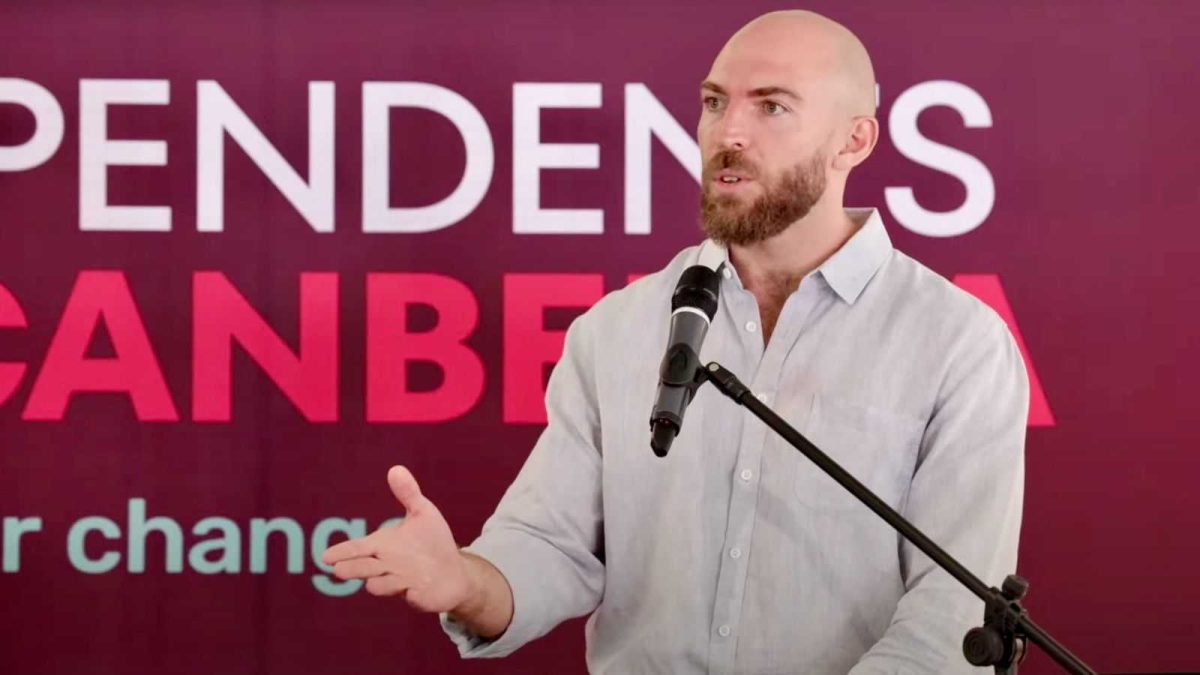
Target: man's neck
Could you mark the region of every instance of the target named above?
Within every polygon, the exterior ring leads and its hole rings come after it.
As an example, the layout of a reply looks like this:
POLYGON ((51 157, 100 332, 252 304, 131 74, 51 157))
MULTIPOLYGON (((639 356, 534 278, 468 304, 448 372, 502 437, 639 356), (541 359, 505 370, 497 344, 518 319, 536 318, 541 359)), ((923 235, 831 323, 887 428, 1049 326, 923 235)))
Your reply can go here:
POLYGON ((759 289, 776 289, 782 286, 790 286, 788 293, 795 290, 802 278, 821 265, 841 247, 856 231, 858 226, 845 212, 839 203, 828 206, 819 203, 803 218, 793 223, 781 233, 769 239, 747 245, 734 244, 730 246, 730 257, 745 287, 753 292, 759 289))
POLYGON ((729 254, 743 284, 757 298, 764 345, 768 344, 770 336, 787 297, 796 290, 801 280, 831 257, 856 232, 858 225, 842 210, 840 199, 827 204, 819 203, 803 218, 791 224, 786 230, 767 240, 748 245, 730 245, 729 254))

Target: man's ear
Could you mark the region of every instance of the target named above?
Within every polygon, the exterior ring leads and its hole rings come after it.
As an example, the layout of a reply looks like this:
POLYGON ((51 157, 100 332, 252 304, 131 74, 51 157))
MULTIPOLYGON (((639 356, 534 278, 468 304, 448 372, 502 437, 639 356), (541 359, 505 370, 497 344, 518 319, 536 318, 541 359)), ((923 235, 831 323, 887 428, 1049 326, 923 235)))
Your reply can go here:
POLYGON ((879 134, 879 127, 877 119, 872 116, 860 116, 853 118, 851 127, 845 142, 833 159, 833 167, 840 170, 849 171, 866 160, 873 150, 878 140, 879 134))

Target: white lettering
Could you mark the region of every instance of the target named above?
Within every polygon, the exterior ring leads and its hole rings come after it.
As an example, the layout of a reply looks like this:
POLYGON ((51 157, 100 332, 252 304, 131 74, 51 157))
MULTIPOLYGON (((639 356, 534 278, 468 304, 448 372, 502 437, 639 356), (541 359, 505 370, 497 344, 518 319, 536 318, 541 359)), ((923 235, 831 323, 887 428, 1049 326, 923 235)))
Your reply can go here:
POLYGON ((984 128, 992 126, 992 116, 985 100, 971 88, 961 83, 941 80, 921 83, 903 92, 893 105, 889 115, 889 132, 898 151, 904 156, 920 165, 944 172, 960 180, 966 187, 966 199, 960 207, 950 212, 935 212, 924 209, 917 202, 911 187, 885 187, 885 200, 893 217, 907 229, 931 237, 950 237, 964 234, 980 226, 991 212, 995 198, 994 181, 987 167, 974 156, 924 137, 917 128, 917 120, 921 112, 929 107, 943 105, 951 107, 961 115, 967 128, 984 128))
POLYGON ((33 168, 45 162, 56 152, 62 141, 65 127, 63 111, 52 93, 40 85, 28 80, 13 78, 0 78, 0 103, 11 103, 23 106, 33 114, 35 123, 34 135, 23 143, 15 146, 0 146, 0 171, 21 171, 33 168))
POLYGON ((449 227, 469 215, 483 199, 491 180, 494 167, 494 151, 490 132, 483 116, 467 99, 449 89, 431 84, 415 82, 396 83, 382 82, 369 82, 363 84, 363 231, 374 233, 429 232, 449 227), (388 110, 398 106, 418 107, 441 114, 454 124, 463 139, 466 153, 466 163, 462 178, 453 192, 438 203, 421 207, 394 208, 389 205, 389 159, 390 135, 388 110))
POLYGON ((224 133, 229 136, 299 212, 315 232, 334 232, 334 84, 330 82, 310 82, 308 101, 308 183, 301 177, 216 81, 198 81, 197 192, 197 230, 204 232, 221 232, 224 228, 224 133))
POLYGON ((171 208, 166 206, 109 206, 107 199, 107 167, 116 165, 131 166, 165 166, 167 162, 167 144, 161 140, 110 140, 107 136, 107 107, 116 104, 139 105, 166 105, 169 101, 169 83, 165 80, 86 80, 80 80, 80 230, 87 231, 163 232, 171 230, 171 208))
POLYGON ((601 85, 597 83, 518 83, 513 85, 513 232, 520 234, 599 234, 603 232, 603 211, 599 209, 553 209, 540 207, 540 170, 557 168, 596 169, 600 167, 600 153, 598 144, 553 144, 540 142, 540 113, 543 108, 599 108, 601 104, 601 85))

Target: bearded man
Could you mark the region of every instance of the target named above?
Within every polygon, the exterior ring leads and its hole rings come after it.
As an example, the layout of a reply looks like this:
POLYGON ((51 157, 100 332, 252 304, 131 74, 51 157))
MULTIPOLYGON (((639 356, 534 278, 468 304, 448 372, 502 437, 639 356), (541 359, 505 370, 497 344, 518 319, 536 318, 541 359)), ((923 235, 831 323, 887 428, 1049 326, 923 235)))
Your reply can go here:
POLYGON ((443 625, 465 657, 504 656, 571 617, 587 615, 587 662, 591 673, 937 673, 969 670, 958 649, 965 630, 982 619, 982 604, 765 426, 710 387, 699 390, 672 453, 660 460, 649 451, 647 421, 666 337, 670 298, 680 274, 707 249, 723 259, 719 306, 700 355, 735 371, 777 412, 978 575, 995 586, 1015 568, 1023 489, 1023 451, 1029 391, 1023 361, 1006 326, 992 310, 893 247, 876 210, 842 208, 847 177, 872 151, 878 138, 873 67, 862 43, 842 25, 808 12, 777 12, 760 17, 738 31, 720 51, 700 89, 699 142, 703 158, 702 223, 709 242, 680 252, 666 268, 608 296, 573 323, 547 391, 548 426, 476 542, 459 551, 443 518, 404 467, 393 467, 387 480, 408 514, 404 524, 332 547, 324 558, 341 578, 361 578, 374 595, 401 595, 416 609, 442 613, 443 625))

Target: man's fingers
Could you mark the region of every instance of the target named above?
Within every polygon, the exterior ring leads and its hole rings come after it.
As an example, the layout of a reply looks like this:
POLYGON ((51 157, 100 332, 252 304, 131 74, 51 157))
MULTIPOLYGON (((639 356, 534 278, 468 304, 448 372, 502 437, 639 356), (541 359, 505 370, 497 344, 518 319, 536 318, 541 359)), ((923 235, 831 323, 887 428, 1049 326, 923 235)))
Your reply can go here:
POLYGON ((371 594, 377 596, 386 596, 395 595, 405 591, 408 586, 404 582, 401 577, 391 574, 384 574, 386 575, 373 577, 366 580, 365 589, 371 594))
POLYGON ((373 557, 364 557, 345 560, 337 563, 333 570, 335 575, 341 579, 368 579, 386 574, 388 571, 383 561, 373 557))
POLYGON ((367 536, 343 542, 329 548, 322 554, 322 561, 328 565, 334 565, 342 561, 357 558, 369 557, 375 555, 374 542, 367 536))
POLYGON ((411 473, 407 468, 398 465, 392 467, 387 474, 387 481, 395 497, 404 507, 407 514, 414 515, 423 505, 427 501, 421 492, 419 486, 411 473))

